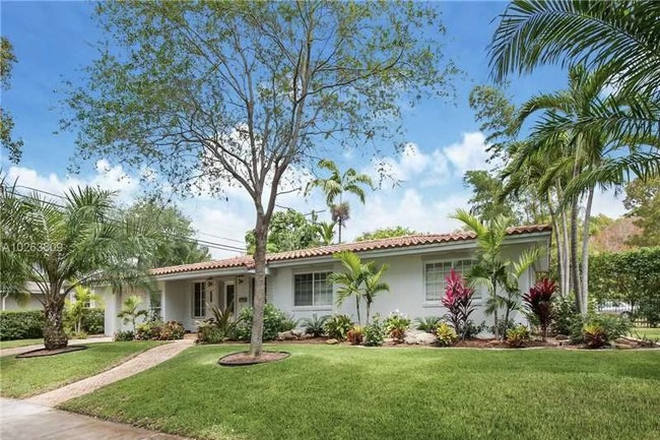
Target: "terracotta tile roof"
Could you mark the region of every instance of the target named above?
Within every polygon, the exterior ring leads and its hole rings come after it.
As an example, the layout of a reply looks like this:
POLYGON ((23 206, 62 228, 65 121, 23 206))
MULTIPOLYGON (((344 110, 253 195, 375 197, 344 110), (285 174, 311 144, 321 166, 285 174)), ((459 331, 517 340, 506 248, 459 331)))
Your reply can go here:
MULTIPOLYGON (((307 249, 268 254, 267 261, 271 262, 328 256, 341 251, 363 252, 370 251, 421 246, 474 239, 474 233, 460 231, 446 234, 431 234, 415 235, 367 241, 346 243, 307 249)), ((254 268, 254 262, 251 256, 242 256, 232 258, 185 265, 157 268, 151 270, 151 275, 161 275, 217 269, 244 267, 248 269, 254 268)), ((531 225, 512 228, 508 231, 508 235, 519 235, 533 233, 550 232, 552 228, 548 225, 531 225)))

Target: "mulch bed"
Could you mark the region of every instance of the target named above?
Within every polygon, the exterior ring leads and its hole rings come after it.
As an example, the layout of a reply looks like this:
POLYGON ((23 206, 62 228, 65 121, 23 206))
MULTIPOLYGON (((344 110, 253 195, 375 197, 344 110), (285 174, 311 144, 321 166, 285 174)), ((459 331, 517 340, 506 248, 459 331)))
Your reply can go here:
POLYGON ((285 359, 289 357, 290 353, 282 351, 264 351, 260 357, 256 358, 249 355, 248 352, 239 352, 226 355, 219 359, 218 363, 222 366, 234 367, 235 366, 245 366, 273 362, 285 359))
POLYGON ((52 350, 40 349, 29 351, 18 355, 15 357, 19 359, 26 358, 45 357, 80 351, 88 348, 85 346, 77 346, 68 346, 64 348, 52 350))

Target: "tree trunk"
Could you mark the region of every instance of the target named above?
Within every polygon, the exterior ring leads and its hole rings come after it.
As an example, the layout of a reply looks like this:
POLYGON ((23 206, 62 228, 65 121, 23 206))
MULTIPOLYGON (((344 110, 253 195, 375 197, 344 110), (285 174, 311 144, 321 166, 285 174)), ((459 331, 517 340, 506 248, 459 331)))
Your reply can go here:
POLYGON ((560 215, 562 231, 561 232, 561 236, 562 240, 560 244, 562 248, 562 262, 561 262, 563 270, 562 289, 562 295, 567 296, 570 292, 570 284, 571 272, 569 263, 570 255, 569 237, 568 228, 568 222, 565 211, 563 208, 560 215))
POLYGON ((258 213, 257 216, 255 232, 256 244, 254 256, 255 270, 255 289, 253 309, 253 317, 249 355, 256 358, 260 357, 262 353, 263 337, 263 321, 266 293, 265 286, 266 253, 267 233, 267 229, 263 213, 258 213))
POLYGON ((587 202, 585 210, 583 228, 582 255, 582 275, 581 304, 582 308, 579 312, 583 315, 587 313, 589 281, 588 275, 589 271, 589 232, 590 221, 592 205, 594 193, 594 188, 590 188, 588 195, 587 202))
POLYGON ((549 212, 551 217, 551 221, 553 229, 553 233, 557 250, 557 257, 558 277, 560 285, 561 293, 563 295, 565 294, 564 287, 565 268, 563 266, 563 250, 561 238, 561 232, 559 228, 559 222, 557 217, 557 213, 554 209, 552 205, 552 200, 550 191, 548 191, 547 196, 547 204, 549 212))
POLYGON ((338 220, 338 244, 341 244, 342 237, 341 232, 342 234, 342 220, 340 217, 338 220))
POLYGON ((366 324, 368 327, 370 320, 370 308, 371 304, 368 300, 366 303, 366 324))
POLYGON ((360 304, 360 296, 356 296, 356 305, 357 317, 358 325, 361 325, 361 321, 360 304))
POLYGON ((582 306, 581 302, 582 298, 578 256, 578 202, 576 197, 576 200, 572 202, 571 213, 571 222, 570 241, 571 253, 570 257, 571 277, 571 290, 575 293, 576 306, 578 311, 582 310, 582 306))
POLYGON ((68 340, 63 328, 63 317, 64 299, 59 293, 57 286, 51 288, 50 298, 46 299, 44 314, 45 314, 44 331, 44 345, 47 350, 53 350, 67 347, 68 340), (55 294, 52 293, 55 288, 55 294))
POLYGON ((494 335, 496 339, 499 338, 499 328, 498 324, 499 324, 498 316, 499 302, 497 296, 496 288, 497 284, 496 285, 497 281, 495 278, 493 281, 492 279, 493 287, 493 298, 495 302, 495 307, 493 315, 494 319, 494 335))

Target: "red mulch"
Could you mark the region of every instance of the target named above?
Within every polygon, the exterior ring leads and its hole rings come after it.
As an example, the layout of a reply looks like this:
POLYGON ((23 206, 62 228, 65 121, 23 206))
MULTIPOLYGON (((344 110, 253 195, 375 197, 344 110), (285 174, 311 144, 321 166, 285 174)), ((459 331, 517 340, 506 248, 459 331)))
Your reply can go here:
POLYGON ((259 364, 278 361, 286 358, 290 356, 290 353, 281 351, 279 352, 265 351, 257 358, 252 357, 246 352, 238 352, 227 355, 219 359, 218 363, 223 366, 243 366, 259 364))
POLYGON ((42 357, 51 356, 73 352, 80 351, 88 348, 85 346, 66 346, 68 347, 53 350, 39 349, 30 351, 17 355, 16 358, 27 358, 42 357))

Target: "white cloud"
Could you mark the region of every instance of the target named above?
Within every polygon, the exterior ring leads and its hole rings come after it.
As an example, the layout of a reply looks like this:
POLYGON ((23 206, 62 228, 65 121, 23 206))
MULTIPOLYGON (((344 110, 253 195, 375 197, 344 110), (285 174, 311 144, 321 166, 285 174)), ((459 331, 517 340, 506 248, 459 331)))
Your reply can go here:
POLYGON ((474 132, 472 133, 464 133, 461 142, 453 144, 443 149, 443 151, 453 166, 457 175, 462 176, 466 171, 470 170, 487 169, 486 161, 488 157, 486 150, 485 136, 480 132, 474 132))
POLYGON ((626 210, 622 202, 622 199, 616 195, 614 189, 604 191, 595 191, 592 207, 592 215, 604 214, 609 217, 614 218, 620 217, 626 213, 626 210))

